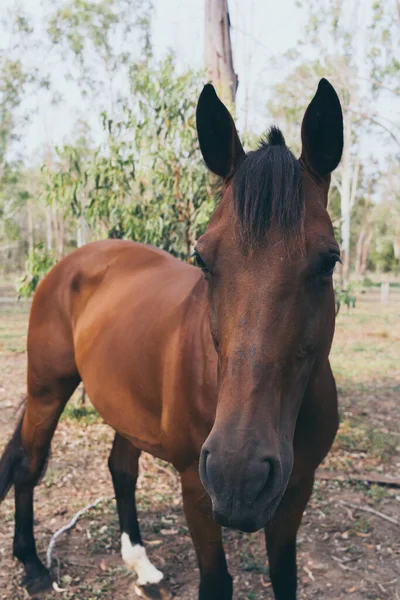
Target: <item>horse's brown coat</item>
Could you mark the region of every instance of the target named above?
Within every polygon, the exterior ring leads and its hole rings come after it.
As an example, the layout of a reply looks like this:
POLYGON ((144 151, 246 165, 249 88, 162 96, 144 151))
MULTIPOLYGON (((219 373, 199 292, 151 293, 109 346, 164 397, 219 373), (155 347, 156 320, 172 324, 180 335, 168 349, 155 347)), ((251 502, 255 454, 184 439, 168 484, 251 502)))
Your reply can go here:
MULTIPOLYGON (((75 356, 76 367, 96 408, 108 424, 138 447, 171 462, 181 470, 189 466, 198 457, 201 447, 215 420, 217 357, 211 338, 208 320, 207 285, 197 268, 177 260, 161 250, 127 241, 111 240, 90 244, 70 255, 58 264, 36 292, 31 316, 45 328, 47 316, 45 297, 51 297, 53 308, 60 316, 59 322, 52 318, 51 326, 53 339, 62 336, 66 321, 72 333, 72 345, 67 352, 75 356)), ((52 361, 64 362, 65 347, 60 355, 52 348, 52 361)))

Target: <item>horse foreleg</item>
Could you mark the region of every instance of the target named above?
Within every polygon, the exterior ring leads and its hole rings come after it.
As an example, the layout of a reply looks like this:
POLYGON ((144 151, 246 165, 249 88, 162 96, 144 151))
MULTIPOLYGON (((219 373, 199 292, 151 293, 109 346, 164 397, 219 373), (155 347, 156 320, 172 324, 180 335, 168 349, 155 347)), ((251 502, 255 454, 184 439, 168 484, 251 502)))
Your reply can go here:
POLYGON ((183 502, 186 519, 196 552, 200 571, 200 577, 199 600, 232 600, 233 595, 232 578, 228 571, 222 541, 222 534, 221 527, 213 520, 210 500, 201 483, 197 467, 185 471, 181 474, 183 502))
POLYGON ((152 564, 147 556, 140 533, 135 498, 135 492, 139 466, 138 462, 141 451, 120 435, 116 434, 108 463, 114 486, 121 533, 121 547, 122 557, 126 565, 137 574, 137 584, 142 588, 142 595, 149 597, 162 597, 161 591, 155 587, 163 578, 163 573, 152 564))
POLYGON ((304 478, 297 484, 291 488, 287 489, 271 523, 265 527, 266 542, 269 561, 270 576, 276 600, 296 600, 297 580, 296 549, 296 536, 305 509, 313 489, 314 477, 310 476, 304 478))

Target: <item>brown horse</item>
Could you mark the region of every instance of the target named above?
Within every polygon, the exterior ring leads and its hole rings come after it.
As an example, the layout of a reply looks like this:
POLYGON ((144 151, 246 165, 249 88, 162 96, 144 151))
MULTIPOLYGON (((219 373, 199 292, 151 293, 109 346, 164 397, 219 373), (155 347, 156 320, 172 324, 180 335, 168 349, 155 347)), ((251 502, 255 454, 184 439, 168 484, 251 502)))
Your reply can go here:
POLYGON ((37 556, 33 531, 33 490, 43 471, 53 434, 64 407, 79 382, 83 381, 95 408, 117 433, 109 460, 121 526, 123 559, 137 572, 139 584, 158 589, 162 574, 150 563, 141 540, 134 498, 140 451, 171 461, 181 475, 184 510, 200 566, 199 600, 231 600, 233 591, 221 539, 221 525, 251 532, 264 527, 273 589, 277 600, 296 599, 296 534, 313 486, 314 471, 329 450, 337 429, 337 395, 328 357, 333 336, 335 311, 331 276, 340 254, 326 208, 330 176, 340 160, 343 143, 343 123, 339 100, 332 86, 323 78, 301 124, 302 152, 298 161, 289 150, 280 131, 274 127, 258 149, 245 155, 231 116, 209 84, 202 90, 197 109, 197 125, 201 151, 208 167, 222 178, 222 197, 205 234, 199 239, 195 253, 201 271, 159 250, 127 241, 100 241, 81 248, 58 263, 38 287, 32 304, 28 338, 28 398, 24 415, 2 457, 0 467, 0 497, 15 485, 15 524, 14 555, 24 564, 29 591, 37 591, 51 584, 50 575, 37 556))

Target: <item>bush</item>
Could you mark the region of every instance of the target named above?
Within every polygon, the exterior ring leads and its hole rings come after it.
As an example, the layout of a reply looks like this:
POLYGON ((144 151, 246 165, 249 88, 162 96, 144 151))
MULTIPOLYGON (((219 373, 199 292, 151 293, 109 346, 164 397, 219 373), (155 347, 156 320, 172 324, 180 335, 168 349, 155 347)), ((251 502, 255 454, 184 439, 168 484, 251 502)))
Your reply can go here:
POLYGON ((365 275, 362 282, 362 286, 366 288, 369 288, 374 287, 375 284, 374 283, 371 278, 366 275, 365 275))
POLYGON ((28 300, 36 289, 40 281, 57 262, 55 256, 46 249, 43 244, 37 244, 34 248, 28 255, 25 265, 26 274, 20 278, 17 284, 17 290, 18 298, 24 297, 28 300))
POLYGON ((341 306, 343 304, 347 307, 348 311, 351 308, 355 308, 356 304, 356 296, 354 290, 354 284, 350 283, 346 287, 339 289, 335 288, 334 291, 335 295, 336 315, 338 314, 341 306))

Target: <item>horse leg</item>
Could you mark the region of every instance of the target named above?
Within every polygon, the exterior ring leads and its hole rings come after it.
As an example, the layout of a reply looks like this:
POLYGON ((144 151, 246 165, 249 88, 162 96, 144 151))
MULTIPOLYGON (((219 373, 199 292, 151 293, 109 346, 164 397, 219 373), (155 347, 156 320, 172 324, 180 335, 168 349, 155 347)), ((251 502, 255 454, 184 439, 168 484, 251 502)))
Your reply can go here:
POLYGON ((232 578, 229 574, 222 542, 222 528, 213 520, 210 500, 201 483, 197 466, 181 473, 183 501, 185 516, 197 555, 200 572, 199 600, 232 600, 233 594, 232 578))
POLYGON ((271 523, 265 527, 266 542, 269 561, 270 576, 276 600, 296 600, 297 580, 296 551, 296 536, 305 509, 313 489, 314 476, 311 476, 301 479, 299 483, 286 491, 271 523))
POLYGON ((295 600, 297 579, 296 574, 296 536, 302 516, 312 492, 314 477, 314 471, 327 454, 335 437, 338 425, 337 395, 335 381, 328 361, 319 367, 308 387, 298 416, 294 440, 294 462, 291 481, 277 510, 272 523, 265 528, 270 568, 271 579, 277 600, 295 600))
POLYGON ((138 462, 141 451, 117 433, 114 440, 108 463, 112 478, 115 492, 121 532, 121 547, 122 557, 126 565, 138 575, 137 583, 141 586, 146 586, 158 584, 164 576, 149 560, 141 537, 137 514, 135 498, 135 491, 138 474, 138 462))
POLYGON ((60 416, 69 398, 79 383, 79 376, 71 379, 54 382, 35 394, 29 393, 25 411, 21 422, 10 443, 14 448, 14 461, 12 473, 12 480, 15 492, 15 532, 13 546, 13 555, 23 563, 25 571, 25 580, 29 593, 36 593, 52 586, 52 580, 50 574, 37 555, 34 533, 33 491, 45 469, 51 441, 60 416))

